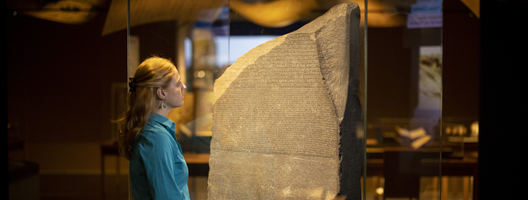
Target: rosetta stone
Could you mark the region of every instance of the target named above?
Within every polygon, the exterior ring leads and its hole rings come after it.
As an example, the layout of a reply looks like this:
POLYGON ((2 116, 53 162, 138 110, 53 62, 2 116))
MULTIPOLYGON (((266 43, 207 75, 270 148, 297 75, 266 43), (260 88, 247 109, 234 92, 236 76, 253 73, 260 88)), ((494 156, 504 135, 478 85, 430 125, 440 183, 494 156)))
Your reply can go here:
POLYGON ((356 133, 362 126, 362 111, 358 96, 360 51, 359 31, 360 13, 358 5, 354 3, 345 3, 334 6, 326 13, 297 30, 269 41, 254 48, 239 58, 214 83, 213 118, 208 194, 208 199, 333 199, 340 194, 347 199, 361 199, 361 188, 360 181, 364 150, 361 134, 356 133))

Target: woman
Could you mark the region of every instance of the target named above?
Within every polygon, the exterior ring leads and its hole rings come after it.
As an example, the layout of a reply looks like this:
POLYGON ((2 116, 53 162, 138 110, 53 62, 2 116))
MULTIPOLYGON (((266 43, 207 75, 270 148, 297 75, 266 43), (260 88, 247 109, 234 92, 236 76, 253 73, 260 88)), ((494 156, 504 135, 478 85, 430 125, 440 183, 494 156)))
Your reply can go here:
POLYGON ((120 153, 129 160, 131 188, 135 199, 139 200, 146 199, 190 199, 187 183, 188 177, 188 170, 180 145, 175 138, 175 123, 166 118, 170 110, 183 105, 183 91, 187 87, 181 82, 181 78, 175 67, 169 60, 158 57, 150 57, 140 64, 129 84, 130 90, 127 99, 127 110, 121 120, 121 132, 119 136, 120 153))

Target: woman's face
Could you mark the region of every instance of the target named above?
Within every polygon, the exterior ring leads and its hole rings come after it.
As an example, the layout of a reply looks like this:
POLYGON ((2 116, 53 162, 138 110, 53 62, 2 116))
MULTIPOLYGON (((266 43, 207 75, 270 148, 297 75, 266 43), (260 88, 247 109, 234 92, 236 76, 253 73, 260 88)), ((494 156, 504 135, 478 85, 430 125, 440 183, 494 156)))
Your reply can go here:
POLYGON ((170 109, 180 107, 183 105, 184 101, 183 92, 186 88, 186 86, 181 82, 181 78, 178 72, 176 72, 173 77, 169 86, 165 89, 166 93, 165 103, 168 108, 170 109))

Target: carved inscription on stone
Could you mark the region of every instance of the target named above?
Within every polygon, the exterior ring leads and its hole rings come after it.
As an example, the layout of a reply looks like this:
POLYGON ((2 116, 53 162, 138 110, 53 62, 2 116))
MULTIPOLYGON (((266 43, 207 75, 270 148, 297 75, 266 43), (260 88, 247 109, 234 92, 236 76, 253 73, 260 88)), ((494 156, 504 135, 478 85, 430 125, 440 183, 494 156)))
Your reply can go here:
POLYGON ((209 180, 209 199, 334 199, 340 189, 340 142, 342 131, 341 125, 346 114, 346 107, 350 81, 358 77, 350 77, 352 61, 350 56, 355 50, 351 47, 350 32, 357 32, 358 19, 350 16, 359 16, 357 4, 351 3, 337 5, 327 13, 296 31, 274 39, 253 49, 241 57, 215 81, 215 90, 209 180), (356 27, 350 27, 357 22, 356 27))

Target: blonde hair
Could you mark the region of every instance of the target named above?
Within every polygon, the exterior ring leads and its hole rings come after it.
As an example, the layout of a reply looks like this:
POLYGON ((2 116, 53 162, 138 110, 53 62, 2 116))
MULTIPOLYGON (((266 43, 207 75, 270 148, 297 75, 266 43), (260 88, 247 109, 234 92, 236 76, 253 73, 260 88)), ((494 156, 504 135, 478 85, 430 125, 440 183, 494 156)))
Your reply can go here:
POLYGON ((149 120, 149 116, 159 108, 160 104, 160 100, 156 93, 157 88, 167 88, 169 85, 175 73, 177 73, 176 68, 170 60, 155 56, 147 59, 140 64, 131 80, 131 87, 127 97, 127 108, 121 118, 117 120, 121 128, 118 134, 119 151, 121 155, 130 160, 132 155, 132 146, 135 139, 141 132, 149 120))

